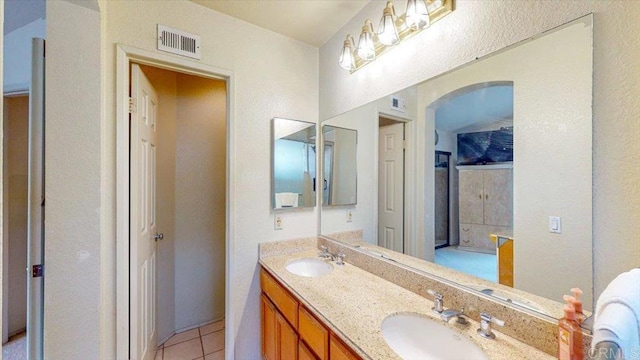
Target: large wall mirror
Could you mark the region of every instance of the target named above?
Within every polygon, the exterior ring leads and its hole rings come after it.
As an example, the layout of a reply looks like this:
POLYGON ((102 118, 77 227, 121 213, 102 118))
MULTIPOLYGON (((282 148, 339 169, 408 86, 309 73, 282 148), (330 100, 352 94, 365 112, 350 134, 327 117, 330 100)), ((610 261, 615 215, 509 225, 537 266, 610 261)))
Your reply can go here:
MULTIPOLYGON (((362 231, 362 248, 370 245, 390 256, 402 260, 407 255, 439 265, 427 267, 436 272, 443 266, 459 271, 455 280, 466 287, 554 317, 561 317, 561 297, 575 286, 583 289, 585 309, 591 310, 593 300, 592 245, 592 16, 588 15, 449 72, 327 120, 322 124, 358 130, 357 185, 359 194, 366 194, 356 205, 352 222, 346 222, 342 211, 323 207, 321 217, 321 234, 326 235, 362 231), (511 256, 511 265, 499 263, 511 256)), ((420 266, 420 261, 411 260, 411 265, 420 266)))
POLYGON ((314 185, 316 178, 316 123, 280 118, 273 118, 272 123, 272 204, 274 209, 280 209, 312 207, 316 206, 316 196, 314 185))

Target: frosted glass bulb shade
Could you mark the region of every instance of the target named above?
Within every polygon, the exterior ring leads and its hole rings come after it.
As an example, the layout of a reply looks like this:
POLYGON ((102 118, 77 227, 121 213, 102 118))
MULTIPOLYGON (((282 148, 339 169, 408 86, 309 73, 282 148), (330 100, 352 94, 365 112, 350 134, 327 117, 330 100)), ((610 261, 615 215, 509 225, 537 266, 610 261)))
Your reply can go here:
POLYGON ((351 44, 351 40, 347 39, 345 41, 343 49, 339 58, 339 63, 340 67, 346 70, 351 71, 355 70, 355 61, 353 53, 351 44))
POLYGON ((378 30, 378 38, 381 43, 388 46, 397 44, 399 41, 399 37, 394 18, 393 13, 393 6, 389 1, 381 19, 380 24, 378 30))
POLYGON ((371 27, 371 23, 368 19, 365 23, 365 26, 363 26, 362 31, 359 38, 357 52, 358 56, 363 60, 370 61, 375 59, 375 47, 371 27))
POLYGON ((408 0, 407 5, 406 20, 407 26, 413 30, 423 29, 430 25, 429 13, 427 9, 427 6, 424 0, 408 0))

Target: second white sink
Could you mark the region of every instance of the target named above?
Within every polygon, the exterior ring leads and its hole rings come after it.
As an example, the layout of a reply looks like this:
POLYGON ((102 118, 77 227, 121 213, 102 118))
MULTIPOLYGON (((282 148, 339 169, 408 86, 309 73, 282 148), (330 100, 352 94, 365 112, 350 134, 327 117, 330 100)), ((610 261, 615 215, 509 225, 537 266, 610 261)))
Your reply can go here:
POLYGON ((399 314, 390 316, 384 319, 381 328, 383 336, 388 345, 400 356, 404 359, 419 360, 489 360, 481 349, 465 336, 457 332, 445 325, 417 314, 399 314))
POLYGON ((333 266, 326 261, 320 259, 314 258, 305 258, 292 261, 285 266, 286 270, 296 275, 307 277, 313 277, 320 276, 328 274, 333 270, 333 266))

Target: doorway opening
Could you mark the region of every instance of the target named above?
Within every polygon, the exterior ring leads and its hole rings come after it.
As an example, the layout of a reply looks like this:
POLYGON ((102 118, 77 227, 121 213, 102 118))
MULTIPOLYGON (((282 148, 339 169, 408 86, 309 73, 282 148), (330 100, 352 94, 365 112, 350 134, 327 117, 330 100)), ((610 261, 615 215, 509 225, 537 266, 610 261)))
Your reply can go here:
POLYGON ((451 153, 443 151, 435 151, 435 194, 434 198, 435 210, 434 214, 435 232, 435 249, 439 249, 450 245, 450 161, 451 153))
POLYGON ((513 230, 513 183, 512 179, 513 157, 513 81, 497 81, 474 84, 457 89, 441 97, 428 107, 433 110, 436 140, 434 211, 435 229, 435 263, 494 282, 498 282, 497 243, 491 240, 496 236, 511 237, 513 230), (441 240, 444 229, 439 220, 448 216, 448 247, 437 245, 445 243, 441 240), (444 186, 444 181, 439 181, 439 171, 448 163, 448 185, 444 186), (448 188, 449 209, 445 209, 441 198, 448 188), (449 153, 444 158, 442 152, 449 153))
POLYGON ((226 277, 228 265, 226 259, 227 251, 228 178, 228 79, 202 71, 195 71, 148 60, 129 58, 125 74, 130 83, 126 85, 130 105, 124 120, 127 124, 119 135, 118 153, 127 157, 119 164, 129 180, 118 194, 128 216, 119 211, 118 218, 127 245, 118 256, 118 263, 127 263, 123 272, 118 265, 118 302, 127 308, 119 311, 117 321, 128 329, 118 333, 118 355, 127 358, 145 359, 194 358, 209 356, 224 357, 227 304, 226 277))
POLYGON ((405 122, 385 117, 380 115, 379 119, 378 156, 378 245, 398 252, 405 253, 405 132, 405 122))
POLYGON ((3 97, 3 192, 3 279, 3 359, 26 359, 27 299, 27 278, 24 273, 27 265, 28 161, 29 105, 29 98, 28 93, 3 97))

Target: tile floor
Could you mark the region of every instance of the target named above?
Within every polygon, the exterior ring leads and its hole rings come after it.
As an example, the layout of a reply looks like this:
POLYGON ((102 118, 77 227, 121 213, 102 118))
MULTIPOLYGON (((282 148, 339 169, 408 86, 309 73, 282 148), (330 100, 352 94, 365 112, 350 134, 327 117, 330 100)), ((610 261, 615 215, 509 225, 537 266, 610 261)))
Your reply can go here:
POLYGON ((461 250, 451 246, 435 250, 435 263, 441 265, 472 275, 485 279, 492 282, 497 282, 497 255, 461 250))
POLYGON ((224 332, 225 322, 222 320, 204 326, 176 334, 170 338, 163 344, 158 347, 158 351, 155 358, 157 360, 224 360, 224 347, 225 343, 224 332))
POLYGON ((2 346, 2 360, 27 360, 26 351, 26 332, 24 331, 9 338, 8 342, 2 346))

